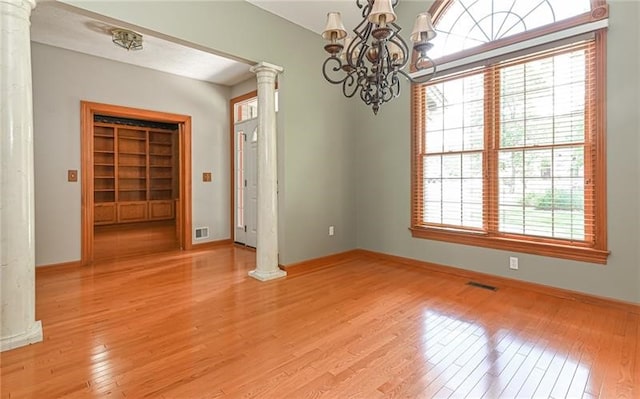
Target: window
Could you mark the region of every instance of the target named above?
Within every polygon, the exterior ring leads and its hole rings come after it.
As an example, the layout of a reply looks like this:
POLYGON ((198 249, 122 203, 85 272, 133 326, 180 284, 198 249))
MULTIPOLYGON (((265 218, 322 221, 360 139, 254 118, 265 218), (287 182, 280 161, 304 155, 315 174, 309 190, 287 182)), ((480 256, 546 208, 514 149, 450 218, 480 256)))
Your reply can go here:
POLYGON ((484 1, 453 1, 445 2, 442 6, 446 8, 437 21, 437 28, 438 34, 433 41, 434 45, 432 57, 438 58, 502 39, 541 27, 550 23, 565 20, 583 13, 590 12, 591 7, 590 0, 548 0, 484 1))
MULTIPOLYGON (((258 114, 258 106, 257 91, 255 96, 250 98, 244 101, 236 103, 234 106, 234 122, 237 123, 250 119, 257 118, 258 114)), ((275 92, 275 109, 277 113, 279 110, 279 93, 277 89, 275 92)))
POLYGON ((442 54, 444 68, 433 81, 413 87, 412 108, 413 141, 412 232, 417 237, 601 263, 606 263, 606 190, 604 152, 604 48, 605 32, 601 24, 593 25, 595 15, 606 18, 606 5, 590 5, 589 1, 576 2, 573 9, 567 9, 565 1, 528 1, 459 0, 435 3, 436 29, 440 32, 439 44, 458 53, 442 54), (498 43, 504 48, 523 43, 500 54, 498 43), (578 26, 579 33, 561 33, 578 26), (482 55, 491 51, 491 60, 482 59, 482 55))
POLYGON ((241 122, 245 120, 256 118, 258 113, 257 104, 257 97, 254 97, 242 102, 240 102, 235 104, 235 111, 234 109, 235 121, 236 123, 241 122))

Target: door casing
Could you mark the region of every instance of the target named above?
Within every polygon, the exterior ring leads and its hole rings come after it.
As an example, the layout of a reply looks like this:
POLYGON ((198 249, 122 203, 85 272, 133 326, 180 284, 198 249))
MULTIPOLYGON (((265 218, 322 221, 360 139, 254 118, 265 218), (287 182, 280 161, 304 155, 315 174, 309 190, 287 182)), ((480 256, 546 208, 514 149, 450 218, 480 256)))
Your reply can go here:
POLYGON ((87 265, 94 261, 94 199, 93 195, 94 187, 93 158, 93 123, 95 114, 179 124, 179 203, 176 216, 176 224, 181 248, 185 250, 192 250, 192 197, 191 190, 192 186, 191 133, 191 116, 167 113, 108 104, 81 101, 81 193, 81 265, 87 265))
POLYGON ((229 224, 229 230, 232 241, 235 241, 235 207, 236 193, 235 170, 235 105, 253 98, 257 97, 257 90, 253 91, 231 99, 230 102, 229 113, 230 117, 229 130, 230 133, 229 138, 229 166, 230 176, 229 181, 230 181, 229 224))

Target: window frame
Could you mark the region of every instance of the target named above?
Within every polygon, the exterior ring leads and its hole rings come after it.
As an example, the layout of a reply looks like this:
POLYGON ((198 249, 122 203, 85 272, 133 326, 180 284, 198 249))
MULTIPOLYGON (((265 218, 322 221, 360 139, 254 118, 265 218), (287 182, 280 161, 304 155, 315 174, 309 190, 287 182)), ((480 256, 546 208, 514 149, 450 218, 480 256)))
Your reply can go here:
MULTIPOLYGON (((606 40, 606 28, 594 32, 595 63, 594 82, 595 98, 594 113, 595 132, 591 145, 595 145, 595 157, 593 161, 594 197, 594 242, 573 242, 569 240, 503 233, 499 233, 496 226, 489 226, 480 231, 470 228, 449 228, 445 226, 440 227, 422 222, 420 217, 423 213, 423 202, 422 183, 422 163, 418 158, 422 144, 425 120, 423 111, 419 110, 416 103, 425 92, 420 84, 412 84, 411 109, 411 224, 410 230, 413 237, 518 252, 527 253, 593 263, 606 264, 609 253, 607 246, 606 186, 606 40)), ((605 0, 591 0, 591 11, 580 15, 446 56, 436 60, 436 64, 441 64, 483 53, 487 51, 579 25, 608 17, 608 6, 605 0)), ((438 19, 455 0, 437 0, 430 9, 436 25, 438 19)), ((483 204, 483 223, 485 227, 492 218, 488 214, 497 211, 497 196, 495 202, 483 204)), ((483 182, 484 187, 497 184, 497 171, 491 171, 491 166, 485 165, 485 173, 493 173, 494 178, 485 178, 483 182)), ((485 124, 485 144, 484 151, 499 151, 495 148, 490 148, 490 143, 493 138, 489 127, 485 124)), ((494 102, 494 97, 485 96, 485 104, 494 102)), ((540 49, 532 48, 529 53, 536 53, 540 49)), ((485 120, 489 114, 485 111, 485 120)), ((424 97, 421 104, 425 104, 424 97)))

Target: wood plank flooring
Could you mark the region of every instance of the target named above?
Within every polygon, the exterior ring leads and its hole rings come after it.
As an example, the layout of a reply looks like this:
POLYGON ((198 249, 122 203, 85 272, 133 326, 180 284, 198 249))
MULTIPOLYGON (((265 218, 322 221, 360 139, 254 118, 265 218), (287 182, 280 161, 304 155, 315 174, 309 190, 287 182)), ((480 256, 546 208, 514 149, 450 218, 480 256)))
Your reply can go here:
POLYGON ((176 234, 175 220, 169 220, 165 221, 154 221, 152 222, 94 226, 94 257, 95 261, 120 259, 132 256, 151 254, 179 249, 179 244, 176 234))
POLYGON ((101 262, 89 267, 41 270, 37 275, 37 318, 43 322, 45 342, 1 353, 1 397, 6 398, 368 398, 640 398, 640 316, 630 312, 500 286, 495 292, 467 285, 465 279, 356 255, 310 273, 293 273, 285 279, 262 283, 246 276, 255 264, 255 252, 230 246, 188 253, 174 252, 101 262))

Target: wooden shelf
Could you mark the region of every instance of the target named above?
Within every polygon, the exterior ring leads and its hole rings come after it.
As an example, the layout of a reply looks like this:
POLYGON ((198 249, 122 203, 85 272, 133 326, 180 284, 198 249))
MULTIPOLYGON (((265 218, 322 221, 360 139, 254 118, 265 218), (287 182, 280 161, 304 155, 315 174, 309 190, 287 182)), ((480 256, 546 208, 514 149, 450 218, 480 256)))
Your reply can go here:
POLYGON ((108 224, 167 219, 175 217, 175 207, 174 200, 178 194, 177 183, 177 131, 168 131, 156 129, 103 123, 94 123, 94 190, 95 212, 101 216, 95 218, 95 224, 108 224))

